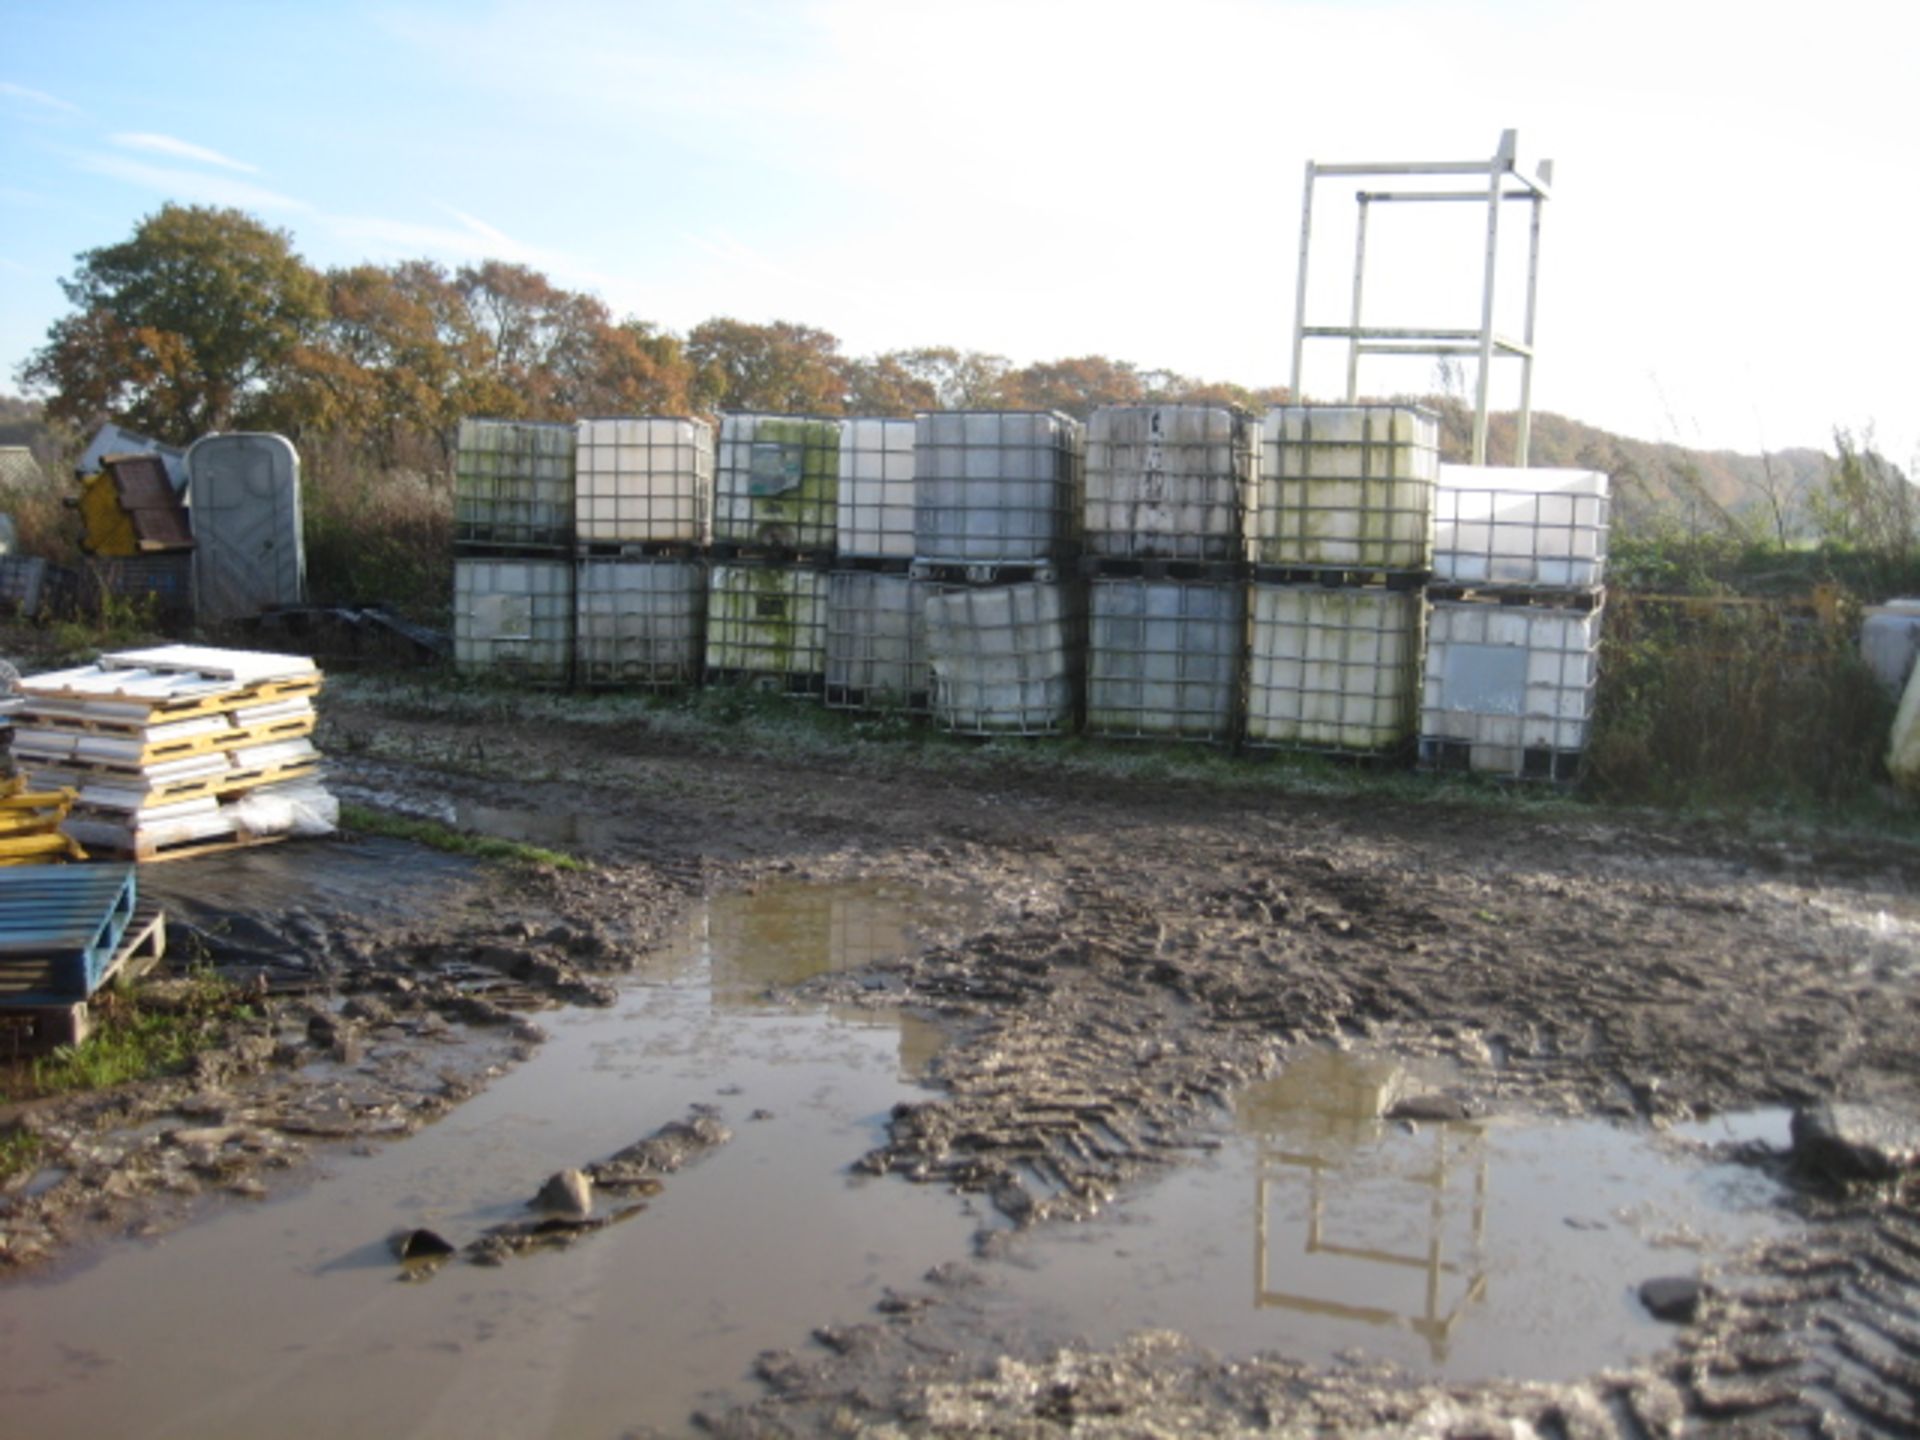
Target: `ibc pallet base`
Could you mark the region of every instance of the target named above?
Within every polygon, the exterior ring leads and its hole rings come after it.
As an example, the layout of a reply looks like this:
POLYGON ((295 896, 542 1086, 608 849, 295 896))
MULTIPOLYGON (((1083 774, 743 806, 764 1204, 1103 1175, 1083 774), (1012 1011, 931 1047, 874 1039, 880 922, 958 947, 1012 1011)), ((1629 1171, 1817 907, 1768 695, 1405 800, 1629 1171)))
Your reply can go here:
POLYGON ((823 693, 826 706, 832 709, 879 714, 897 713, 918 718, 929 716, 931 706, 931 695, 923 691, 902 695, 895 692, 875 691, 846 686, 826 685, 823 693))
POLYGON ((1515 607, 1570 610, 1579 613, 1590 613, 1603 607, 1605 600, 1604 586, 1580 591, 1517 588, 1487 585, 1473 586, 1435 585, 1428 587, 1429 598, 1436 600, 1466 601, 1515 607))
POLYGON ((1373 588, 1402 592, 1420 589, 1428 583, 1430 571, 1394 571, 1259 565, 1251 568, 1254 582, 1265 585, 1318 585, 1334 589, 1373 588))
POLYGON ((1240 583, 1247 577, 1247 567, 1243 562, 1231 560, 1205 560, 1147 557, 1115 557, 1084 555, 1078 563, 1079 574, 1084 578, 1130 578, 1190 581, 1204 583, 1240 583))
POLYGON ((1521 747, 1422 737, 1419 743, 1419 769, 1437 773, 1473 773, 1497 779, 1564 785, 1577 784, 1584 772, 1585 752, 1538 746, 1521 747))
POLYGON ((1055 583, 1062 579, 1067 567, 1052 561, 985 562, 977 561, 944 561, 915 558, 911 563, 909 572, 913 578, 937 584, 968 587, 1055 583))

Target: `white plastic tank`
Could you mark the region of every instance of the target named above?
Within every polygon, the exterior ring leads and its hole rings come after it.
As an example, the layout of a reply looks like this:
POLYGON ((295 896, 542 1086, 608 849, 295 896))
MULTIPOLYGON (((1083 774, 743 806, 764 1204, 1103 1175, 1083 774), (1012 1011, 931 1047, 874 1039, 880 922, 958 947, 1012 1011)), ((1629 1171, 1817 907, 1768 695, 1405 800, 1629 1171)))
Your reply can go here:
POLYGON ((837 516, 837 550, 840 556, 910 560, 914 554, 915 463, 915 423, 912 419, 856 417, 841 422, 837 516))
POLYGON ((1103 578, 1090 583, 1087 676, 1087 728, 1091 733, 1119 738, 1230 740, 1238 715, 1238 684, 1245 643, 1245 587, 1242 583, 1103 578))
POLYGON ((825 668, 827 705, 836 708, 927 712, 930 684, 926 660, 925 603, 929 585, 906 574, 843 570, 829 575, 825 668))
POLYGON ((1428 768, 1469 770, 1514 778, 1570 781, 1577 778, 1589 735, 1598 665, 1601 611, 1470 601, 1435 601, 1429 618, 1420 731, 1421 760, 1428 768))
POLYGON ((1861 644, 1862 657, 1884 686, 1897 697, 1902 694, 1920 656, 1920 598, 1898 598, 1866 610, 1862 623, 1861 644))
POLYGON ((576 578, 576 672, 579 682, 587 686, 650 689, 674 688, 699 682, 704 661, 704 625, 707 605, 705 567, 699 562, 676 559, 589 558, 579 562, 576 578))
POLYGON ((579 420, 576 429, 575 492, 576 539, 591 544, 704 544, 708 537, 714 461, 713 428, 703 420, 679 417, 616 417, 579 420))
POLYGON ((1094 411, 1087 428, 1084 538, 1088 555, 1115 558, 1160 558, 1212 562, 1244 559, 1244 512, 1253 499, 1257 450, 1250 416, 1228 407, 1193 405, 1104 406, 1094 411))
POLYGON ((831 552, 836 542, 841 429, 839 420, 800 416, 778 416, 740 412, 722 415, 715 478, 714 541, 776 550, 812 553, 831 552))
POLYGON ((469 673, 493 672, 544 683, 563 683, 569 680, 573 655, 574 599, 574 565, 567 560, 455 557, 453 639, 456 668, 469 673))
POLYGON ((1573 469, 1491 467, 1441 464, 1435 500, 1434 582, 1439 584, 1572 591, 1592 590, 1603 583, 1609 528, 1609 477, 1603 472, 1573 469))
POLYGON ((189 447, 185 459, 194 538, 192 569, 194 614, 201 623, 216 624, 249 618, 270 607, 302 604, 306 596, 299 455, 290 441, 275 433, 237 432, 205 436, 189 447))
POLYGON ((1035 411, 945 411, 916 415, 915 471, 916 481, 915 555, 924 561, 953 564, 1035 564, 1064 558, 1078 541, 1083 489, 1084 427, 1065 414, 1035 411))
POLYGON ((1246 737, 1248 744, 1362 754, 1390 751, 1412 740, 1417 719, 1424 598, 1418 591, 1379 588, 1257 584, 1252 587, 1246 737))
POLYGON ((706 636, 706 677, 711 681, 743 680, 794 693, 816 692, 824 681, 827 592, 828 575, 804 567, 716 563, 710 568, 706 636))
POLYGON ((1083 638, 1068 586, 1025 582, 1011 585, 938 588, 925 599, 927 646, 935 723, 953 733, 1051 735, 1069 732, 1075 720, 1083 638))
POLYGON ((1254 563, 1267 567, 1409 573, 1426 572, 1432 564, 1434 491, 1439 470, 1437 418, 1417 407, 1386 405, 1339 406, 1293 405, 1272 408, 1265 417, 1254 530, 1254 563))
POLYGON ((459 423, 455 463, 455 542, 506 548, 564 548, 574 541, 575 427, 571 424, 468 418, 459 423))

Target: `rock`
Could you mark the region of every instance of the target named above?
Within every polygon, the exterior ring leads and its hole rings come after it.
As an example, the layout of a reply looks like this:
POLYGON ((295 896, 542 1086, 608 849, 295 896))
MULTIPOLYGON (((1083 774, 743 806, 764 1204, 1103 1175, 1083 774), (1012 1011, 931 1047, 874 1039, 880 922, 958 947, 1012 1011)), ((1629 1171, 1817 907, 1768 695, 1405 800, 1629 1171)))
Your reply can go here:
POLYGON ((590 1215, 592 1208, 592 1182, 583 1171, 571 1168, 557 1172, 547 1180, 529 1205, 533 1208, 557 1214, 583 1219, 590 1215))
POLYGON ((1386 1113, 1386 1119, 1425 1122, 1463 1121, 1472 1118, 1472 1111, 1466 1104, 1457 1098, 1441 1094, 1428 1094, 1408 1097, 1395 1103, 1386 1113))
POLYGON ((1825 1103, 1795 1111, 1791 1127, 1793 1160, 1801 1172, 1842 1183, 1858 1181, 1879 1182, 1893 1179, 1920 1162, 1920 1123, 1868 1105, 1849 1103, 1825 1103))
POLYGON ((1640 1285, 1639 1294, 1640 1301, 1656 1319, 1675 1324, 1689 1324, 1695 1319, 1706 1288, 1697 1278, 1682 1276, 1653 1278, 1640 1285))
POLYGON ((425 1228, 396 1231, 389 1239, 389 1246, 396 1258, 404 1264, 426 1261, 443 1261, 455 1253, 455 1247, 438 1233, 425 1228))

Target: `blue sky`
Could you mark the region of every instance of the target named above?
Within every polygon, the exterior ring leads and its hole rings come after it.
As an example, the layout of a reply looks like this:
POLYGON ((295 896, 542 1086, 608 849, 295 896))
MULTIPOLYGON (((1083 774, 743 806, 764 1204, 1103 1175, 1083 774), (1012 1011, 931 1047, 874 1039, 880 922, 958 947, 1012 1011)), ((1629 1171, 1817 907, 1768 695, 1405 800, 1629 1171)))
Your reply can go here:
MULTIPOLYGON (((745 0, 210 4, 0 0, 0 390, 65 306, 57 284, 81 250, 118 241, 166 200, 236 205, 287 231, 316 266, 430 256, 452 265, 489 256, 527 263, 628 313, 682 330, 712 315, 801 321, 835 332, 852 353, 943 342, 1031 361, 1093 352, 1255 386, 1287 380, 1304 161, 1484 158, 1504 127, 1519 129, 1524 167, 1553 156, 1557 191, 1545 215, 1535 404, 1646 438, 1749 450, 1825 444, 1834 425, 1873 426, 1895 460, 1920 460, 1920 368, 1907 333, 1920 309, 1915 6, 1832 3, 1269 3, 1265 0, 745 0)), ((1369 318, 1379 323, 1466 323, 1477 299, 1481 215, 1405 208, 1375 223, 1369 318)), ((1348 193, 1320 190, 1313 319, 1339 319, 1348 281, 1348 193)), ((1432 388, 1430 362, 1365 371, 1366 389, 1432 388)), ((1328 349, 1307 370, 1309 394, 1335 394, 1344 376, 1328 349)), ((1495 404, 1513 402, 1516 375, 1495 372, 1495 404)))

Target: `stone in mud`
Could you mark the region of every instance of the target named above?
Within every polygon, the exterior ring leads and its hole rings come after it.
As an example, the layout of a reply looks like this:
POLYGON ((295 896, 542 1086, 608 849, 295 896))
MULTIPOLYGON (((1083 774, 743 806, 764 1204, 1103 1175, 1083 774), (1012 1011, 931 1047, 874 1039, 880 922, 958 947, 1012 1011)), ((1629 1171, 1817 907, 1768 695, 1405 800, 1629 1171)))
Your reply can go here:
POLYGON ((426 1261, 442 1261, 455 1253, 455 1247, 436 1232, 425 1228, 396 1231, 389 1239, 389 1248, 401 1263, 414 1263, 426 1261))
POLYGON ((732 1138, 731 1132, 710 1112, 698 1106, 689 1120, 669 1122, 646 1138, 587 1168, 592 1181, 603 1186, 641 1186, 661 1175, 671 1173, 699 1159, 732 1138))
POLYGON ((1454 1097, 1442 1094, 1428 1094, 1407 1097, 1396 1102, 1386 1113, 1386 1119, 1422 1122, 1440 1122, 1463 1121, 1472 1118, 1472 1111, 1464 1102, 1454 1097))
POLYGON ((1843 1183, 1859 1181, 1876 1182, 1891 1180, 1920 1163, 1920 1123, 1868 1105, 1849 1103, 1825 1103, 1795 1111, 1791 1127, 1794 1164, 1805 1173, 1843 1183))
POLYGON ((557 1172, 548 1179, 530 1204, 532 1208, 560 1215, 583 1219, 590 1215, 592 1208, 592 1182, 586 1174, 578 1169, 569 1168, 557 1172))
POLYGON ((1651 1279, 1640 1285, 1639 1297, 1643 1305, 1656 1319, 1673 1324, 1690 1324, 1696 1318, 1705 1288, 1695 1277, 1674 1276, 1651 1279))

